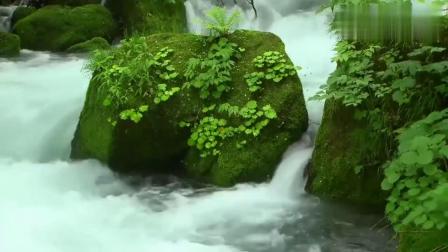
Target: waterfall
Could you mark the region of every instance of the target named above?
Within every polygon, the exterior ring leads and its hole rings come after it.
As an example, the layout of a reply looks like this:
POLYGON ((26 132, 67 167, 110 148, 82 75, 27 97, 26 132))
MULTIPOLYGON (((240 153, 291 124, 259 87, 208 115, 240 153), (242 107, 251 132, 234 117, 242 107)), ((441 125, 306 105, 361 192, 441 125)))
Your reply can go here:
POLYGON ((10 30, 12 16, 17 6, 0 6, 0 32, 9 32, 10 30))

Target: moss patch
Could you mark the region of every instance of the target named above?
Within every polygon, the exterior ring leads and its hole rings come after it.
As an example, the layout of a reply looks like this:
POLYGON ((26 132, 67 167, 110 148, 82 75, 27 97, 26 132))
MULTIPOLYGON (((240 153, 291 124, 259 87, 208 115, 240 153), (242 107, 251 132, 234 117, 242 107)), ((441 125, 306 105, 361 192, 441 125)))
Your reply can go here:
MULTIPOLYGON (((240 182, 256 182, 263 181, 272 176, 283 153, 290 144, 298 140, 309 124, 300 82, 297 76, 290 77, 277 84, 273 83, 265 83, 264 90, 254 94, 249 91, 244 79, 245 74, 255 71, 252 60, 263 52, 276 50, 284 53, 284 44, 274 34, 248 31, 238 31, 229 36, 229 40, 246 49, 237 63, 232 74, 232 90, 224 95, 217 103, 229 103, 233 105, 244 106, 249 100, 256 100, 260 106, 270 104, 277 112, 278 118, 270 122, 268 126, 261 131, 261 135, 255 138, 245 136, 248 143, 241 149, 236 149, 236 143, 244 139, 228 139, 220 149, 222 154, 217 157, 201 158, 197 150, 186 145, 190 134, 189 129, 180 128, 178 123, 183 120, 195 119, 205 105, 203 100, 199 98, 198 90, 187 88, 183 89, 168 101, 147 112, 138 124, 120 120, 114 129, 103 126, 109 116, 118 111, 110 111, 102 105, 105 95, 98 90, 97 83, 91 83, 76 135, 73 144, 72 158, 97 158, 109 164, 111 168, 122 173, 149 174, 159 172, 186 174, 191 177, 223 186, 230 186, 240 182), (106 127, 99 138, 95 135, 98 127, 106 127)), ((156 34, 148 37, 152 54, 165 47, 175 49, 170 59, 177 71, 183 75, 188 59, 206 53, 208 48, 205 37, 188 34, 156 34)), ((176 86, 182 86, 186 81, 180 77, 176 86)))
POLYGON ((186 19, 186 14, 183 0, 175 0, 173 4, 165 0, 146 0, 127 2, 120 0, 109 0, 106 5, 112 12, 121 25, 124 34, 149 34, 173 32, 186 32, 187 28, 186 19))
POLYGON ((400 236, 398 252, 429 252, 433 251, 442 252, 448 251, 448 229, 441 231, 431 231, 411 230, 404 232, 400 233, 400 236))
POLYGON ((384 205, 387 194, 381 190, 382 172, 380 169, 381 164, 386 159, 378 149, 381 148, 382 142, 381 137, 372 132, 367 131, 365 123, 354 119, 354 110, 332 100, 328 100, 325 105, 322 123, 316 141, 315 150, 312 158, 310 176, 308 180, 307 190, 317 195, 332 199, 335 199, 357 204, 380 206, 384 205), (359 174, 355 173, 355 166, 364 165, 359 174))
POLYGON ((11 19, 11 27, 12 27, 20 20, 32 14, 32 13, 36 11, 36 9, 32 7, 25 7, 19 6, 21 7, 17 7, 14 12, 11 19))
POLYGON ((11 57, 18 56, 20 53, 20 39, 17 35, 9 33, 4 32, 0 32, 0 57, 11 57))
POLYGON ((20 20, 13 28, 13 32, 19 35, 21 39, 23 48, 36 50, 63 51, 75 44, 86 41, 95 37, 102 37, 108 40, 112 39, 116 31, 116 26, 111 14, 107 9, 100 5, 86 5, 79 7, 73 8, 58 6, 48 6, 40 9, 28 16, 20 20))
POLYGON ((85 53, 100 49, 102 50, 109 49, 110 45, 107 40, 104 39, 100 37, 96 37, 92 39, 81 43, 76 44, 67 49, 67 52, 72 53, 85 53))

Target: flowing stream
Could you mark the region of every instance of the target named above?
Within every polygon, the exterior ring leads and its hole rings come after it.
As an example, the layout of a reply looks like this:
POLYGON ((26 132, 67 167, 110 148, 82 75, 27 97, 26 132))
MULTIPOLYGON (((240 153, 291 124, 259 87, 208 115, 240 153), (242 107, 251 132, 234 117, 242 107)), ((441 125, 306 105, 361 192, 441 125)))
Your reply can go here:
MULTIPOLYGON (((73 56, 22 51, 22 57, 12 60, 0 59, 0 251, 5 252, 115 252, 129 251, 170 252, 230 252, 237 251, 260 252, 300 252, 393 251, 394 244, 389 241, 391 234, 387 229, 371 228, 382 217, 372 214, 363 214, 350 208, 320 201, 304 192, 303 171, 311 156, 314 127, 286 152, 271 183, 241 184, 231 188, 199 187, 192 183, 172 177, 140 179, 117 178, 108 168, 92 160, 73 162, 68 159, 70 144, 83 103, 90 76, 81 70, 86 59, 73 56)), ((241 27, 274 32, 285 41, 287 51, 295 64, 304 67, 300 74, 307 98, 313 94, 335 67, 330 61, 335 40, 327 31, 327 16, 309 11, 310 0, 297 5, 289 1, 259 0, 259 18, 255 21, 248 6, 241 6, 246 20, 241 27)), ((209 6, 203 1, 189 0, 186 4, 191 31, 200 32, 193 20, 209 6)), ((311 120, 317 125, 321 117, 322 103, 307 102, 311 120)))

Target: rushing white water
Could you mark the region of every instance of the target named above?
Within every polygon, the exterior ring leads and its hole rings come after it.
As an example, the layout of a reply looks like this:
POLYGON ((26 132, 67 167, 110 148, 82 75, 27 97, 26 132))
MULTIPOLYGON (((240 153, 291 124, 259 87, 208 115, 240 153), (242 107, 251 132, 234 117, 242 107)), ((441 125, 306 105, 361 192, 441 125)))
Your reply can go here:
POLYGON ((0 32, 6 32, 10 31, 11 25, 11 19, 14 12, 17 7, 18 6, 0 6, 0 32))
MULTIPOLYGON (((89 76, 81 71, 84 59, 68 56, 23 51, 21 58, 9 61, 0 59, 0 252, 99 252, 145 251, 156 252, 233 252, 237 251, 266 252, 370 251, 385 251, 383 243, 389 238, 381 236, 367 228, 372 224, 360 225, 369 217, 353 215, 346 216, 349 211, 343 210, 341 216, 335 214, 338 208, 332 207, 330 213, 326 213, 326 207, 314 198, 303 193, 304 182, 302 174, 311 154, 311 140, 308 135, 288 149, 271 183, 238 185, 233 188, 221 189, 211 187, 197 188, 190 184, 173 178, 163 178, 170 183, 161 185, 156 178, 135 181, 115 177, 108 168, 95 161, 69 162, 68 155, 70 143, 83 102, 88 83, 89 76)), ((294 62, 304 67, 301 76, 307 96, 325 79, 332 66, 329 62, 332 53, 329 45, 333 38, 324 34, 325 20, 324 16, 314 16, 309 12, 287 10, 289 14, 275 13, 260 27, 274 32, 283 38, 294 62), (290 30, 289 26, 300 26, 300 33, 290 30)), ((283 0, 275 3, 280 7, 293 2, 283 0)), ((199 11, 195 8, 188 11, 190 18, 193 10, 199 11)), ((191 0, 187 5, 193 6, 191 0)), ((260 21, 263 14, 260 10, 260 21)))

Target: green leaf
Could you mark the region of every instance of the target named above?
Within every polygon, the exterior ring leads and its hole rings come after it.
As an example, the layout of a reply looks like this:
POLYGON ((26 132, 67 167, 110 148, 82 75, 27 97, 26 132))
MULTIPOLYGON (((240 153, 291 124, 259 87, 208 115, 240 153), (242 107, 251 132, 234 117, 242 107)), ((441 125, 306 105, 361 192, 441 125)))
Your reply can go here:
POLYGON ((427 149, 422 149, 418 151, 417 159, 416 160, 418 164, 425 165, 430 164, 433 160, 433 152, 427 149))

